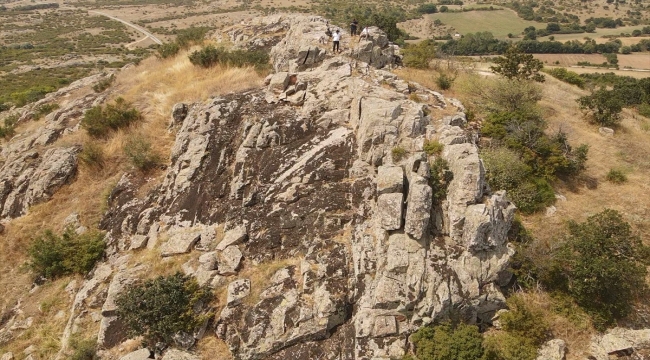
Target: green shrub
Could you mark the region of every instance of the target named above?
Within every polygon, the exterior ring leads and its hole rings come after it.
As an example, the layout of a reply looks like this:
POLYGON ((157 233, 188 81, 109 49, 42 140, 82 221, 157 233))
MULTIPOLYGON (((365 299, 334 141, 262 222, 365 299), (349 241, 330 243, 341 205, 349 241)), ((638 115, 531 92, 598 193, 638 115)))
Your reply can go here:
POLYGON ((195 51, 189 55, 190 62, 195 65, 207 68, 215 65, 219 63, 224 65, 240 67, 252 66, 259 70, 269 67, 269 57, 267 53, 263 51, 235 50, 229 52, 222 48, 216 48, 212 45, 208 45, 200 50, 195 51))
POLYGON ((33 86, 23 91, 19 91, 9 94, 13 102, 17 107, 21 107, 25 105, 39 100, 45 97, 45 95, 56 90, 56 88, 49 86, 33 86))
POLYGON ((606 176, 606 179, 610 182, 617 184, 619 184, 623 183, 627 181, 627 177, 623 171, 616 169, 610 169, 610 170, 606 176))
POLYGON ((569 71, 565 68, 555 68, 553 69, 545 70, 545 72, 558 79, 564 82, 578 86, 580 88, 585 88, 585 80, 577 73, 569 71))
POLYGON ((0 102, 0 112, 2 112, 10 109, 10 106, 9 105, 2 102, 0 102))
POLYGON ((194 44, 198 44, 202 42, 209 29, 208 27, 191 27, 186 29, 180 30, 177 31, 176 44, 181 48, 187 48, 194 44))
POLYGON ((543 63, 539 60, 535 59, 532 54, 523 53, 517 46, 510 46, 503 57, 498 57, 494 60, 495 66, 491 66, 490 69, 496 73, 504 76, 509 79, 524 80, 533 80, 539 82, 544 82, 544 75, 538 72, 543 68, 543 63))
POLYGON ((643 103, 638 106, 638 110, 639 114, 645 117, 650 118, 650 104, 643 103))
POLYGON ((439 142, 440 141, 434 140, 426 140, 424 144, 423 149, 429 156, 433 155, 437 155, 441 154, 443 149, 444 149, 444 145, 439 142))
POLYGON ((398 162, 402 160, 407 154, 407 150, 400 146, 395 146, 391 151, 392 158, 394 162, 398 162))
POLYGON ((442 90, 446 90, 450 89, 455 79, 452 77, 446 74, 441 74, 435 80, 438 87, 442 90))
POLYGON ((119 294, 116 300, 118 317, 123 321, 127 329, 127 334, 131 337, 143 336, 144 345, 153 350, 157 343, 172 344, 174 335, 180 332, 191 333, 205 321, 209 318, 209 314, 202 314, 201 310, 208 305, 213 296, 209 288, 199 286, 194 278, 177 273, 174 275, 148 280, 128 286, 126 290, 119 294))
POLYGON ((105 158, 103 149, 100 145, 93 141, 89 141, 84 144, 83 149, 79 155, 79 159, 87 166, 94 169, 100 169, 104 167, 105 158))
POLYGON ((114 104, 108 104, 105 108, 101 106, 96 106, 86 111, 80 125, 87 131, 90 136, 95 137, 106 137, 111 132, 128 126, 138 121, 142 120, 141 114, 122 98, 117 98, 114 104))
POLYGON ((37 120, 49 114, 53 111, 57 109, 59 109, 59 105, 55 103, 51 103, 53 104, 44 104, 37 107, 34 111, 34 119, 37 120))
POLYGON ((70 360, 98 360, 100 359, 96 352, 96 339, 90 339, 80 340, 73 337, 70 342, 70 345, 73 351, 72 355, 70 356, 70 360))
POLYGON ((537 348, 529 339, 520 337, 506 332, 500 332, 493 335, 486 336, 484 340, 484 345, 485 351, 484 360, 535 360, 537 357, 537 348))
POLYGON ((93 90, 98 93, 102 92, 109 88, 111 86, 115 79, 115 75, 111 74, 109 77, 101 79, 97 83, 92 86, 93 90))
POLYGON ((0 137, 4 138, 8 138, 14 135, 15 133, 15 125, 18 119, 18 115, 17 114, 13 114, 6 117, 5 117, 3 126, 0 126, 0 137))
POLYGON ((123 149, 125 154, 135 168, 145 172, 151 170, 160 164, 161 160, 160 156, 153 151, 151 147, 151 143, 141 135, 137 135, 129 138, 129 139, 125 144, 123 149))
POLYGON ((546 180, 537 178, 521 184, 509 192, 509 197, 515 204, 522 213, 529 214, 537 212, 542 210, 553 203, 555 200, 555 194, 553 188, 546 180))
POLYGON ((476 326, 472 325, 459 324, 454 327, 450 323, 446 323, 432 327, 429 326, 420 328, 417 332, 411 335, 410 339, 415 346, 415 353, 418 359, 435 360, 474 360, 481 359, 483 355, 483 339, 476 326))
POLYGON ((521 338, 525 338, 531 341, 534 346, 539 346, 549 339, 550 328, 544 316, 545 316, 541 311, 526 303, 522 296, 514 295, 507 299, 507 304, 510 311, 504 313, 500 315, 499 320, 501 322, 503 330, 521 338))
POLYGON ((436 42, 428 39, 417 44, 409 44, 402 50, 403 56, 403 64, 408 67, 423 69, 429 68, 429 64, 436 56, 436 42))
POLYGON ((437 157, 431 165, 431 167, 429 183, 432 188, 432 198, 434 203, 439 203, 446 198, 447 194, 447 189, 449 184, 453 178, 453 173, 449 171, 449 167, 447 161, 440 157, 437 157))
POLYGON ((634 300, 646 290, 647 286, 645 279, 647 272, 646 267, 650 262, 650 249, 642 243, 638 235, 633 234, 629 224, 623 220, 621 214, 614 210, 608 209, 589 217, 584 223, 569 222, 566 242, 554 252, 551 274, 545 284, 550 289, 560 291, 569 295, 591 316, 596 327, 603 329, 629 314, 634 300))
POLYGON ((619 124, 621 120, 620 114, 621 114, 623 106, 623 102, 615 91, 610 91, 604 88, 600 88, 589 95, 578 98, 577 101, 581 109, 590 115, 590 120, 593 122, 602 126, 615 126, 619 124))
POLYGON ((105 246, 104 237, 103 233, 96 231, 89 231, 80 235, 76 233, 73 228, 68 227, 61 235, 57 235, 48 229, 40 236, 34 239, 30 245, 28 251, 30 258, 30 266, 37 275, 47 278, 54 278, 70 274, 86 274, 92 269, 97 261, 102 257, 105 246))
POLYGON ((166 43, 159 46, 157 50, 158 52, 158 56, 161 58, 165 59, 176 55, 180 50, 180 46, 176 43, 172 43, 166 43))
POLYGON ((438 11, 436 5, 431 3, 427 3, 419 5, 416 11, 421 14, 432 14, 437 12, 438 11))

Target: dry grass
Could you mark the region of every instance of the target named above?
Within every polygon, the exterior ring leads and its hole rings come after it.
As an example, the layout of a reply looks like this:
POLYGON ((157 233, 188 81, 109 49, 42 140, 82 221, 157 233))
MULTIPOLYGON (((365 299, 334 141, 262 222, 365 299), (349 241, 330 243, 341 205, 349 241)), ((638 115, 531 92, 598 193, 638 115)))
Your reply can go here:
POLYGON ((544 318, 550 326, 554 338, 559 338, 565 341, 570 350, 567 355, 567 360, 582 360, 589 354, 585 353, 588 349, 591 338, 595 331, 589 320, 587 315, 577 308, 572 307, 570 317, 566 313, 560 314, 558 310, 560 304, 559 300, 554 299, 548 294, 544 292, 525 292, 516 294, 524 299, 525 303, 533 308, 542 312, 544 318))
POLYGON ((197 352, 202 359, 225 360, 229 360, 233 359, 232 355, 227 345, 224 341, 219 339, 214 336, 206 336, 198 342, 197 347, 197 352))
MULTIPOLYGON (((118 131, 106 140, 91 139, 83 130, 63 137, 55 146, 82 144, 94 141, 99 143, 105 155, 104 167, 100 170, 81 164, 75 181, 57 191, 50 201, 32 207, 27 215, 12 221, 6 225, 5 233, 0 238, 0 289, 4 294, 0 300, 0 314, 13 307, 21 296, 31 288, 32 276, 26 268, 26 250, 32 238, 47 229, 61 232, 64 220, 71 212, 77 212, 83 224, 89 227, 96 227, 106 207, 105 198, 124 171, 130 171, 122 150, 127 139, 134 130, 146 134, 152 142, 154 150, 166 159, 175 137, 166 131, 173 103, 205 101, 209 97, 259 86, 262 79, 255 71, 248 69, 215 67, 207 70, 192 66, 187 58, 187 54, 183 53, 174 58, 165 60, 150 58, 118 75, 113 92, 131 102, 144 116, 144 122, 131 128, 118 131)), ((186 259, 185 255, 161 262, 158 250, 145 250, 141 257, 153 266, 155 275, 174 273, 186 259)), ((163 172, 149 174, 149 187, 153 186, 163 172)), ((58 337, 58 330, 49 329, 52 336, 58 337)), ((29 306, 30 298, 23 300, 23 306, 29 306)), ((42 326, 59 326, 48 322, 42 326)), ((22 344, 22 340, 17 340, 16 344, 22 344)), ((38 333, 36 325, 33 332, 38 333)))
POLYGON ((260 264, 256 266, 245 267, 238 275, 238 278, 248 278, 251 282, 251 290, 250 295, 244 298, 244 303, 250 306, 256 304, 259 300, 259 296, 264 289, 268 286, 268 282, 272 275, 281 268, 293 265, 299 266, 301 258, 293 258, 291 259, 283 259, 260 264))
POLYGON ((552 217, 547 217, 543 214, 534 215, 526 218, 526 225, 531 228, 537 237, 551 239, 557 235, 557 228, 563 226, 565 221, 569 219, 583 221, 589 216, 608 208, 620 211, 626 220, 646 239, 650 238, 650 186, 647 180, 650 176, 650 134, 643 130, 643 118, 629 110, 624 111, 622 124, 613 137, 599 135, 597 127, 587 124, 575 101, 578 97, 587 93, 575 87, 548 77, 544 87, 544 97, 540 104, 544 107, 550 130, 561 129, 568 134, 570 143, 576 145, 584 143, 590 146, 586 170, 583 181, 576 184, 556 183, 556 191, 566 197, 567 201, 556 201, 557 214, 552 217), (628 180, 625 184, 613 184, 605 181, 606 174, 612 168, 620 168, 629 169, 628 180))

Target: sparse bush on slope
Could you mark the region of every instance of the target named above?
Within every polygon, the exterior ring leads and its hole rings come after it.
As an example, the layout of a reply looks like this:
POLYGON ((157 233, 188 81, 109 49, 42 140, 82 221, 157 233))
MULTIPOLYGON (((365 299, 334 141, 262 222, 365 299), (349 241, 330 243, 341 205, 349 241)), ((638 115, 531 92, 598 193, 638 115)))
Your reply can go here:
POLYGON ((102 257, 105 246, 103 239, 104 235, 98 231, 89 231, 82 234, 78 234, 69 226, 60 236, 51 231, 47 230, 40 236, 33 240, 28 250, 30 261, 29 265, 38 276, 42 276, 49 279, 71 274, 86 274, 92 269, 97 261, 102 257))
POLYGON ((223 48, 216 48, 212 45, 208 45, 200 50, 195 51, 189 55, 189 59, 192 64, 206 68, 212 67, 217 64, 221 64, 229 66, 240 67, 244 67, 249 66, 254 67, 259 70, 263 70, 269 66, 269 56, 266 52, 256 50, 252 51, 246 50, 238 50, 228 51, 223 48))
POLYGON ((118 317, 124 321, 128 334, 132 337, 142 336, 145 344, 151 350, 155 350, 157 343, 172 344, 174 335, 180 332, 191 333, 205 321, 209 318, 209 314, 203 314, 196 309, 204 309, 214 296, 208 287, 200 287, 193 277, 177 273, 170 276, 147 280, 130 286, 118 296, 116 300, 118 317))
POLYGON ((117 98, 114 104, 109 104, 104 107, 99 105, 87 110, 81 122, 81 126, 87 131, 90 136, 95 137, 105 137, 111 132, 128 126, 143 119, 141 114, 127 102, 122 98, 117 98))

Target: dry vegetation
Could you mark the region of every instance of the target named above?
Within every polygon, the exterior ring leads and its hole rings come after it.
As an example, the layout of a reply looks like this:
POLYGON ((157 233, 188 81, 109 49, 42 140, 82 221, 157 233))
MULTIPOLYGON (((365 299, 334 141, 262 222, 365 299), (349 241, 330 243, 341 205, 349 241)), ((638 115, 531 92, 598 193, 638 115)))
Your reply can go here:
MULTIPOLYGON (((0 313, 10 309, 19 301, 28 309, 43 301, 55 289, 61 302, 56 304, 54 313, 26 310, 25 315, 34 317, 34 326, 17 341, 12 342, 7 349, 19 354, 29 343, 40 343, 44 351, 58 351, 58 341, 69 315, 60 320, 52 321, 53 314, 60 310, 68 311, 70 304, 67 295, 61 295, 62 290, 72 278, 67 277, 48 284, 28 295, 32 282, 32 276, 26 268, 26 250, 32 238, 46 229, 61 231, 64 219, 72 212, 79 213, 81 221, 85 226, 96 227, 105 208, 106 197, 123 172, 132 171, 123 153, 123 145, 135 130, 145 135, 153 142, 154 150, 166 159, 174 139, 173 134, 168 133, 167 126, 172 106, 177 102, 200 102, 217 95, 246 89, 261 85, 261 75, 250 69, 215 67, 205 70, 190 65, 186 52, 173 58, 162 60, 152 57, 118 75, 113 88, 115 96, 121 96, 133 104, 144 116, 145 122, 119 131, 106 140, 94 140, 81 130, 63 138, 58 144, 86 144, 97 141, 106 156, 102 170, 81 164, 76 181, 58 191, 48 202, 32 207, 27 215, 13 221, 6 226, 5 233, 0 238, 0 289, 4 295, 0 300, 0 313)), ((161 262, 158 249, 141 251, 134 260, 150 263, 154 275, 172 273, 179 269, 185 257, 177 257, 173 263, 161 262)), ((162 172, 148 174, 148 186, 156 182, 162 172)), ((24 131, 27 127, 18 129, 24 131)))

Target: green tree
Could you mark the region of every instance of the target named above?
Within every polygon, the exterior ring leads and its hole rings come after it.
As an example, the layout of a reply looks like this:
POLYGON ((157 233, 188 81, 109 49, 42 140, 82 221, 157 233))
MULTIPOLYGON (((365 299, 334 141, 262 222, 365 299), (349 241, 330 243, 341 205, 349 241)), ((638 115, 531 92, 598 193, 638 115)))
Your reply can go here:
POLYGON ((212 299, 213 295, 209 288, 199 286, 195 279, 179 273, 170 276, 153 279, 131 285, 123 292, 116 299, 118 317, 122 319, 126 325, 128 334, 133 337, 142 336, 145 344, 150 350, 154 350, 157 343, 172 344, 174 335, 180 332, 191 333, 205 321, 209 318, 210 314, 206 314, 202 311, 212 299))
POLYGON ((491 66, 490 69, 495 72, 504 76, 509 79, 526 80, 533 80, 539 82, 544 82, 544 75, 538 72, 543 68, 543 63, 539 60, 535 59, 532 54, 523 53, 517 46, 510 46, 503 57, 498 57, 495 61, 496 66, 491 66))
POLYGON ((650 251, 632 231, 629 224, 623 220, 621 214, 614 210, 608 209, 590 217, 583 223, 570 222, 568 235, 566 241, 556 254, 548 286, 566 292, 574 298, 577 304, 584 308, 592 317, 596 325, 602 328, 625 316, 630 313, 634 298, 646 289, 645 277, 650 251))
POLYGON ((590 116, 592 121, 603 126, 616 126, 621 120, 620 116, 623 106, 623 102, 620 98, 614 91, 610 91, 604 88, 601 88, 591 93, 593 94, 581 97, 577 99, 580 108, 590 116))

